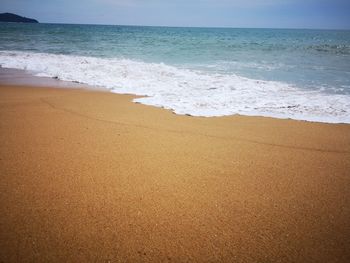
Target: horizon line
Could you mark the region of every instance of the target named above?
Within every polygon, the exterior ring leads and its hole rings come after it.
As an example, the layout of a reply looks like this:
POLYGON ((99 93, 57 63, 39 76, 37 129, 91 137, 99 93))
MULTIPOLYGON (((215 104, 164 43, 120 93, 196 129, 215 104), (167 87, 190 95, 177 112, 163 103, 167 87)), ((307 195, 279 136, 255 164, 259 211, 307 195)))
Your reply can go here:
MULTIPOLYGON (((38 19, 39 23, 37 24, 49 24, 70 25, 82 25, 103 26, 119 26, 140 27, 154 27, 175 28, 197 28, 218 29, 270 29, 291 30, 324 30, 345 31, 350 31, 350 28, 323 28, 301 27, 250 27, 246 26, 248 27, 220 26, 186 26, 164 25, 151 25, 129 24, 116 24, 94 23, 89 23, 55 22, 40 22, 38 19)), ((18 23, 16 22, 0 22, 3 23, 18 23)))

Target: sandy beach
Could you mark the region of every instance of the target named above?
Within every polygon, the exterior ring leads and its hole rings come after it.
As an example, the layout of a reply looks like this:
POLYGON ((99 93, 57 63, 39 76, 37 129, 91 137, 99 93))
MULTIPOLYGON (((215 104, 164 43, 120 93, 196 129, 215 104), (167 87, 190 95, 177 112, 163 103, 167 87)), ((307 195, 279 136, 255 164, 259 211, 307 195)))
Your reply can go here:
POLYGON ((132 103, 133 96, 79 89, 66 89, 1 85, 0 93, 0 262, 350 262, 350 125, 317 123, 269 118, 236 116, 207 118, 175 115, 168 110, 132 103))

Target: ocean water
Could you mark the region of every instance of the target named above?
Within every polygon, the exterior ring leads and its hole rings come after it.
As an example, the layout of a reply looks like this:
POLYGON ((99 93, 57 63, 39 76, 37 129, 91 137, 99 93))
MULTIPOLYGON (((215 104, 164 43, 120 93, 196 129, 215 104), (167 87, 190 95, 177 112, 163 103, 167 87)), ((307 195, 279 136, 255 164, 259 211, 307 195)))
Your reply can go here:
POLYGON ((108 88, 113 92, 146 95, 134 101, 145 104, 172 109, 175 113, 207 117, 239 114, 243 115, 262 116, 334 123, 350 123, 350 31, 322 30, 196 28, 83 25, 0 23, 0 65, 5 68, 14 68, 27 70, 35 75, 55 78, 108 88))

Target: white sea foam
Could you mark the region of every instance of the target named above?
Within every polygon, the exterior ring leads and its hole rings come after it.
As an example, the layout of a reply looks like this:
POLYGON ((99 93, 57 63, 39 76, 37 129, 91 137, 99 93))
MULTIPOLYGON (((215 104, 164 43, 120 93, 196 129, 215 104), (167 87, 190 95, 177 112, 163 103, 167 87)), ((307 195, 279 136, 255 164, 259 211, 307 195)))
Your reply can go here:
POLYGON ((350 123, 350 96, 346 95, 328 94, 321 91, 313 91, 300 88, 282 82, 256 80, 242 77, 234 74, 228 75, 178 68, 162 64, 145 63, 126 59, 85 57, 13 51, 0 51, 0 63, 2 67, 15 68, 29 70, 40 76, 56 77, 63 80, 80 82, 96 86, 103 86, 116 93, 127 93, 148 96, 136 99, 135 102, 171 109, 178 114, 187 114, 195 116, 218 116, 238 114, 287 118, 312 121, 339 123, 350 123))

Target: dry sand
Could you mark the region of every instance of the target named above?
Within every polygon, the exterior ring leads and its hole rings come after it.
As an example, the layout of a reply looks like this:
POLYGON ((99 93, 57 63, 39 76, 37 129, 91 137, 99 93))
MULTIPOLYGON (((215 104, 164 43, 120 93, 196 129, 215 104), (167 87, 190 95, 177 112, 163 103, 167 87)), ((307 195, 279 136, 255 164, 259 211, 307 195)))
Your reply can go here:
POLYGON ((350 262, 350 125, 336 125, 240 116, 213 118, 198 118, 176 115, 167 110, 131 103, 132 96, 80 90, 0 86, 0 262, 310 262, 350 262))

